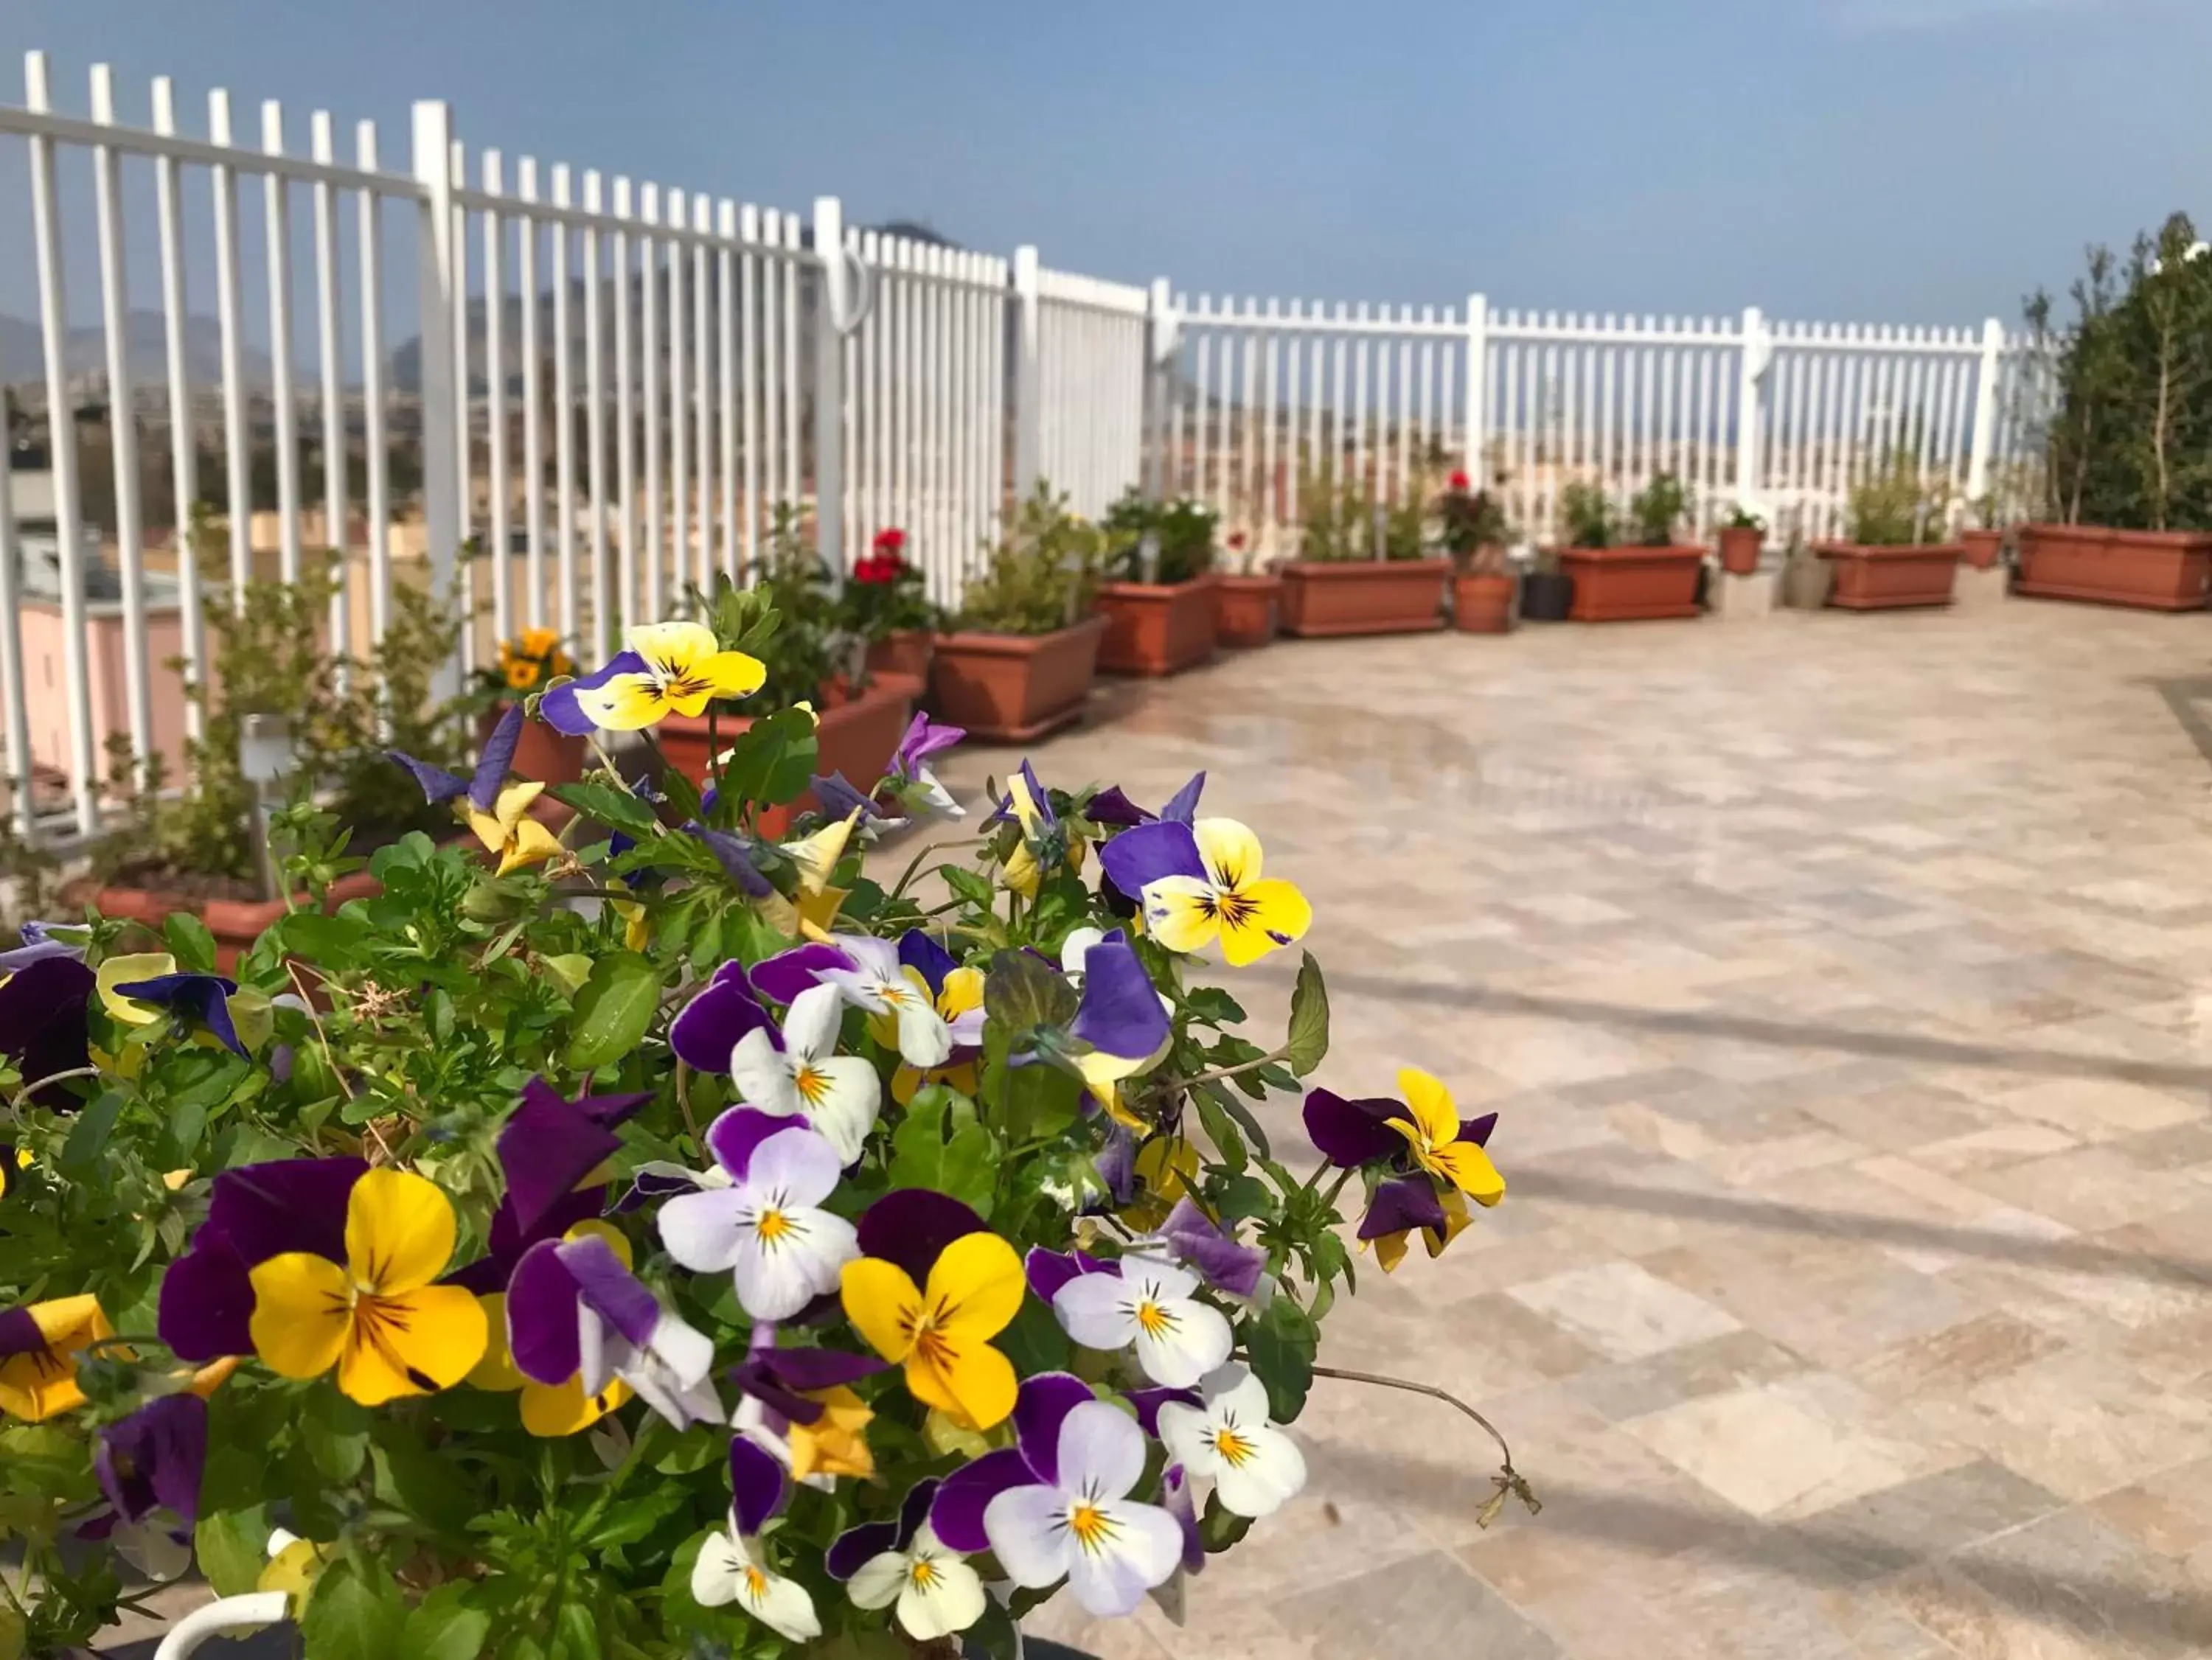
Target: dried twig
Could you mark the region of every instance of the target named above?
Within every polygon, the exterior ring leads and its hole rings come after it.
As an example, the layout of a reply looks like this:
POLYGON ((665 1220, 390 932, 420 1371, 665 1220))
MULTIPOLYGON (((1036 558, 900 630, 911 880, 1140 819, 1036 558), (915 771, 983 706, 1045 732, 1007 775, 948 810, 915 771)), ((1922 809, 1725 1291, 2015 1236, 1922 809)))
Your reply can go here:
POLYGON ((1389 1388, 1418 1394, 1444 1402, 1474 1421, 1495 1440, 1501 1454, 1501 1472, 1492 1478, 1498 1489, 1477 1514, 1477 1525, 1486 1529, 1496 1520, 1509 1496, 1518 1497, 1532 1516, 1540 1512, 1542 1506, 1527 1480, 1515 1469, 1509 1445, 1502 1433, 1484 1415, 1442 1388, 1380 1374, 1316 1365, 1312 1367, 1313 1375, 1389 1388))

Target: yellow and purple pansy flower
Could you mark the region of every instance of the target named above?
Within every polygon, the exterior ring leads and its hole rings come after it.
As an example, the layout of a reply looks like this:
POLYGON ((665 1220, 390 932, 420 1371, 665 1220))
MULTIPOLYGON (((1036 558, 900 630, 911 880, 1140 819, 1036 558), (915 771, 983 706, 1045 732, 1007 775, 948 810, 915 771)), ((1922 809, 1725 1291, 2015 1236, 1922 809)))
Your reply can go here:
POLYGON ((746 653, 721 649, 711 628, 696 621, 671 621, 631 627, 625 637, 625 648, 592 675, 556 686, 542 698, 538 712, 559 730, 574 735, 586 735, 595 728, 626 731, 652 727, 672 713, 696 718, 714 700, 741 699, 759 689, 766 679, 765 665, 746 653))
POLYGON ((84 1404, 85 1397, 76 1378, 77 1359, 83 1351, 114 1335, 96 1297, 76 1295, 0 1310, 0 1415, 36 1423, 84 1404))
POLYGON ((1116 890, 1139 901, 1146 935, 1173 953, 1193 953, 1218 940, 1225 962, 1242 967, 1303 936, 1312 924, 1311 906, 1298 889, 1286 880, 1263 876, 1261 848, 1256 836, 1242 823, 1225 818, 1202 818, 1190 823, 1164 818, 1122 831, 1102 846, 1101 865, 1116 890))
POLYGON ((520 706, 506 709, 484 743, 471 779, 465 779, 396 750, 387 753, 413 775, 430 803, 455 801, 460 815, 488 851, 499 855, 498 875, 547 862, 562 851, 557 838, 530 812, 545 786, 536 781, 505 783, 520 737, 524 716, 520 706))
POLYGON ((1357 1237, 1374 1245, 1379 1263, 1389 1272, 1402 1260, 1411 1234, 1422 1233, 1434 1257, 1468 1224, 1468 1200, 1492 1207, 1503 1198, 1506 1184, 1486 1151, 1498 1115, 1461 1120, 1446 1086, 1427 1072, 1407 1067, 1398 1076, 1405 1099, 1379 1098, 1349 1100, 1322 1087, 1308 1093, 1304 1121, 1315 1146, 1331 1163, 1345 1170, 1381 1166, 1386 1172, 1375 1189, 1357 1237))
POLYGON ((980 1217, 954 1198, 927 1190, 902 1188, 878 1199, 862 1217, 857 1234, 863 1257, 844 1265, 842 1276, 842 1306, 857 1330, 885 1360, 903 1366, 908 1390, 917 1400, 949 1415, 965 1427, 985 1431, 1003 1421, 1014 1409, 1018 1382, 1012 1362, 990 1342, 1018 1314, 1026 1292, 1022 1263, 1008 1242, 987 1230, 980 1217))

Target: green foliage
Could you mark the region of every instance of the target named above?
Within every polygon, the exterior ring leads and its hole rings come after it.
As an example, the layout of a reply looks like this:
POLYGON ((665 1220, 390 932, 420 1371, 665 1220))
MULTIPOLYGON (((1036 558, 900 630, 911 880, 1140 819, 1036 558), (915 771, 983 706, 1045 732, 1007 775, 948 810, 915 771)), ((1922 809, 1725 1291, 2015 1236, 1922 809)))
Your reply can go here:
POLYGON ((1110 548, 1105 567, 1114 579, 1173 585, 1191 581, 1213 567, 1218 513, 1189 497, 1157 503, 1150 500, 1134 486, 1109 510, 1101 524, 1110 548), (1148 573, 1145 560, 1145 538, 1151 536, 1156 558, 1148 573))
POLYGON ((1692 495, 1686 485, 1673 471, 1656 472, 1629 505, 1629 519, 1638 545, 1662 546, 1672 544, 1677 525, 1692 512, 1692 495))
POLYGON ((1506 546, 1516 534, 1502 502, 1486 490, 1476 491, 1465 488, 1464 475, 1456 475, 1437 500, 1442 545, 1462 570, 1492 575, 1504 569, 1506 546))
POLYGON ((1911 453, 1901 452, 1892 458, 1889 467, 1851 488, 1847 514, 1849 540, 1867 546, 1899 546, 1937 543, 1946 539, 1951 487, 1948 476, 1941 471, 1923 476, 1911 453))
POLYGON ((1739 530, 1763 530, 1766 528, 1765 518, 1741 503, 1732 503, 1724 523, 1726 528, 1739 530))
POLYGON ((2062 329, 2054 329, 2051 297, 2039 293, 2027 308, 2032 342, 2057 398, 2045 427, 2045 514, 2059 520, 2144 530, 2212 529, 2212 262, 2198 248, 2195 227, 2185 215, 2175 214, 2155 235, 2140 235, 2124 260, 2103 246, 2090 250, 2086 272, 2071 287, 2074 318, 2062 329))
POLYGON ((1317 474, 1310 472, 1302 477, 1298 498, 1303 508, 1299 558, 1314 562, 1349 562, 1379 558, 1376 503, 1363 486, 1347 477, 1334 484, 1317 474))
POLYGON ((1612 503, 1601 484, 1593 480, 1577 479, 1567 482, 1559 491, 1557 511, 1565 546, 1578 548, 1601 548, 1613 546, 1620 530, 1612 503))
POLYGON ((1088 614, 1106 555, 1106 536, 1099 528, 1068 511, 1067 499, 1040 479, 1031 494, 1019 505, 1012 530, 988 557, 983 571, 970 579, 957 625, 963 629, 1012 635, 1042 635, 1071 626, 1088 614))
POLYGON ((763 689, 742 703, 720 706, 730 715, 750 715, 820 703, 825 685, 840 675, 858 685, 863 676, 866 637, 854 631, 831 578, 803 535, 799 509, 781 501, 775 505, 753 585, 741 588, 719 574, 710 591, 690 588, 684 597, 684 613, 709 625, 721 647, 758 657, 768 671, 763 689))

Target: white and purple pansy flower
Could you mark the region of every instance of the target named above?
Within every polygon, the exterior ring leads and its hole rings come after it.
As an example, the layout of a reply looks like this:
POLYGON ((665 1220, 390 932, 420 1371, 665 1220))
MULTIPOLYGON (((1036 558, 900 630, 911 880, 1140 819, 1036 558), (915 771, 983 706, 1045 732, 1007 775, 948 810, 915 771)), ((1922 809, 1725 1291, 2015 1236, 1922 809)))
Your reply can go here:
POLYGON ((33 920, 20 925, 21 945, 0 953, 0 976, 10 975, 48 958, 67 958, 81 963, 88 949, 88 932, 80 925, 33 920))
POLYGON ((825 1555, 825 1568, 832 1578, 847 1584, 849 1597, 857 1607, 872 1610, 895 1605, 898 1625, 917 1642, 932 1642, 963 1631, 981 1619, 988 1603, 984 1586, 975 1570, 938 1536, 928 1518, 940 1482, 933 1477, 916 1483, 908 1493, 896 1520, 863 1524, 838 1536, 825 1555))
POLYGON ((1245 1367, 1232 1362, 1204 1379, 1200 1405, 1170 1401, 1158 1409, 1158 1436, 1172 1459, 1192 1477, 1211 1480, 1223 1509, 1249 1519, 1269 1516, 1304 1487, 1308 1472, 1302 1452, 1286 1433, 1269 1420, 1266 1387, 1245 1367))
POLYGON ((94 1473, 117 1518, 125 1525, 143 1523, 157 1510, 166 1509, 187 1528, 196 1522, 208 1447, 209 1409, 206 1401, 196 1393, 184 1392, 159 1397, 100 1430, 94 1457, 94 1473))
POLYGON ((1180 1265, 1146 1257, 1127 1257, 1103 1272, 1079 1272, 1060 1287, 1051 1300, 1055 1316, 1070 1337, 1087 1348, 1112 1354, 1133 1347, 1139 1368, 1156 1384, 1174 1388, 1190 1388, 1227 1360, 1234 1346, 1231 1327, 1219 1310, 1199 1300, 1200 1277, 1180 1265))
POLYGON ((1095 1616, 1116 1617, 1132 1613, 1147 1591, 1168 1580, 1183 1562, 1184 1530, 1168 1510, 1127 1497, 1144 1477, 1146 1436, 1134 1420, 1068 1373, 1046 1373, 1024 1381, 1015 1411, 1018 1446, 986 1455, 946 1478, 931 1510, 931 1524, 941 1542, 955 1551, 992 1549, 1009 1579, 1024 1588, 1043 1589, 1066 1579, 1079 1602, 1095 1616))
POLYGON ((624 1265, 604 1239, 589 1235, 573 1239, 542 1241, 524 1252, 508 1281, 507 1305, 509 1349, 515 1367, 526 1378, 554 1385, 578 1378, 586 1397, 599 1396, 617 1377, 678 1428, 724 1417, 722 1407, 708 1375, 713 1362, 713 1342, 670 1311, 624 1265))
POLYGON ((1248 1302, 1260 1296, 1266 1281, 1267 1252, 1255 1246, 1240 1244, 1231 1232, 1221 1227, 1187 1194, 1177 1201, 1154 1236, 1131 1247, 1132 1256, 1166 1255, 1197 1270, 1209 1286, 1248 1302))
POLYGON ((802 1585, 773 1570, 759 1534, 781 1510, 789 1492, 783 1470, 766 1452, 744 1439, 732 1442, 730 1453, 732 1503, 726 1531, 714 1533, 703 1541, 691 1572, 690 1589, 694 1601, 708 1609, 736 1605, 792 1643, 806 1643, 821 1634, 822 1627, 810 1594, 802 1585))
POLYGON ((706 1131, 706 1143, 728 1182, 667 1200, 658 1215, 661 1240, 677 1263, 696 1272, 731 1272, 740 1307, 755 1321, 787 1320, 816 1299, 837 1290, 842 1264, 860 1256, 854 1224, 821 1208, 837 1184, 846 1159, 827 1137, 791 1118, 741 1106, 720 1115, 706 1131))
POLYGON ((520 1105, 501 1129, 496 1146, 507 1190, 500 1210, 518 1234, 537 1236, 545 1218, 568 1198, 623 1145, 611 1127, 626 1120, 653 1098, 650 1091, 566 1099, 541 1079, 532 1078, 523 1087, 520 1105))
POLYGON ((720 964, 708 981, 680 1010, 670 1026, 669 1042, 679 1059, 696 1071, 726 1074, 736 1045, 749 1033, 764 1029, 776 1044, 781 1043, 772 1016, 744 964, 732 959, 720 964))
POLYGON ((964 817, 965 810, 939 781, 927 763, 929 757, 957 744, 968 736, 964 729, 933 722, 926 713, 916 712, 891 759, 885 788, 910 817, 964 817))
POLYGON ((872 1014, 890 1017, 896 1024, 896 1047, 904 1061, 924 1070, 945 1064, 954 1045, 951 1032, 926 988, 908 973, 896 945, 889 940, 840 934, 830 942, 850 961, 850 967, 823 967, 817 972, 820 980, 836 988, 848 1003, 872 1014))
POLYGON ((857 1162, 881 1109, 881 1080, 874 1065, 863 1057, 836 1055, 844 995, 837 985, 817 984, 801 991, 791 1003, 778 1034, 773 1027, 755 1027, 737 1042, 727 1061, 732 1080, 745 1105, 784 1118, 801 1117, 830 1142, 842 1166, 857 1162))

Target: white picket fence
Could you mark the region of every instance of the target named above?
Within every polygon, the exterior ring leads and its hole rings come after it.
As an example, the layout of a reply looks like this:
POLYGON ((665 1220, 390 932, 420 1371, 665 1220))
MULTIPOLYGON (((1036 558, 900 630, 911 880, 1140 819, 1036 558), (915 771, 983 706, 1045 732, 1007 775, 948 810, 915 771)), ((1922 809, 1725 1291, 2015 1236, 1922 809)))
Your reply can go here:
POLYGON ((1570 315, 1491 309, 1196 297, 1047 269, 1030 247, 1008 259, 850 226, 828 196, 807 215, 464 145, 446 105, 416 105, 403 171, 367 122, 342 160, 336 122, 314 111, 304 153, 281 105, 261 106, 258 147, 240 142, 227 93, 210 94, 204 137, 185 134, 170 82, 152 83, 144 126, 125 119, 107 69, 91 70, 86 117, 58 112, 44 56, 29 54, 21 107, 0 106, 0 131, 28 164, 33 223, 0 249, 35 266, 43 373, 9 390, 21 417, 46 423, 50 467, 15 478, 0 447, 0 736, 7 815, 25 835, 81 839, 106 821, 108 741, 174 762, 197 716, 182 691, 208 664, 207 608, 254 574, 295 579, 330 548, 338 555, 328 637, 356 657, 385 633, 397 582, 459 586, 473 615, 457 670, 525 625, 556 627, 585 658, 718 574, 743 581, 759 569, 780 504, 805 516, 810 544, 836 570, 896 524, 939 601, 952 604, 1018 496, 1044 479, 1093 516, 1132 487, 1206 500, 1265 555, 1293 554, 1311 488, 1401 502, 1439 457, 1498 491, 1529 541, 1549 540, 1563 484, 1595 477, 1625 497, 1663 469, 1692 481, 1700 527, 1739 500, 1808 535, 1837 529, 1852 486, 1906 451, 1972 498, 2032 439, 2017 419, 2027 359, 1994 321, 1973 331, 1570 315), (204 495, 251 505, 260 488, 267 511, 234 511, 208 573, 183 548, 175 525, 204 495), (134 306, 158 297, 159 364, 135 356, 134 306), (94 285, 80 270, 88 225, 96 252, 98 329, 72 333, 94 285))

